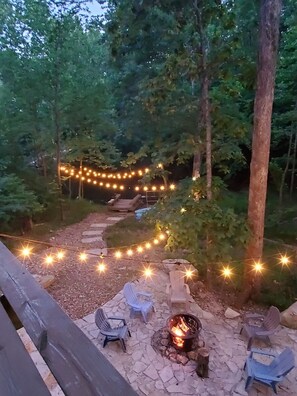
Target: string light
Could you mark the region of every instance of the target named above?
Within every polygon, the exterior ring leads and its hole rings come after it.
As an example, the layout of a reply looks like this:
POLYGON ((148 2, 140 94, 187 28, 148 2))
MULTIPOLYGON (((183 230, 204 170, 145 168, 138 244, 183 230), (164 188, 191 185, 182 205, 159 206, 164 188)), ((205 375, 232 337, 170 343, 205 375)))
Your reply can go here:
POLYGON ((187 270, 186 268, 185 274, 186 278, 191 279, 193 277, 194 273, 194 271, 192 269, 188 268, 187 270))
POLYGON ((185 213, 186 211, 186 209, 182 207, 180 211, 180 213, 185 213))
POLYGON ((153 274, 153 272, 151 268, 152 267, 146 267, 144 270, 144 276, 147 278, 151 278, 153 274))
POLYGON ((288 257, 285 255, 281 255, 280 260, 280 264, 281 262, 282 266, 286 266, 290 264, 290 260, 289 257, 288 257))
POLYGON ((233 274, 232 269, 228 266, 224 267, 223 268, 221 271, 222 275, 226 280, 227 278, 230 279, 233 274))
POLYGON ((60 260, 64 258, 65 254, 65 252, 61 251, 59 251, 56 256, 58 257, 56 258, 60 260))
POLYGON ((264 267, 262 263, 260 262, 255 262, 253 265, 253 270, 257 273, 261 273, 264 269, 264 267))
POLYGON ((105 272, 106 268, 106 266, 104 262, 100 262, 97 267, 97 269, 100 273, 105 272))
POLYGON ((116 251, 114 255, 115 255, 115 258, 119 259, 120 257, 121 259, 122 255, 121 251, 116 251))
POLYGON ((159 241, 156 237, 153 242, 155 245, 159 244, 159 241))
POLYGON ((161 240, 161 241, 165 239, 165 235, 163 234, 159 234, 159 240, 161 240))
POLYGON ((85 252, 81 252, 83 253, 80 253, 79 258, 79 260, 83 262, 87 261, 88 256, 85 252))
POLYGON ((128 256, 132 256, 133 254, 133 250, 132 249, 128 249, 127 252, 127 253, 128 256))
POLYGON ((53 256, 49 255, 45 257, 45 263, 46 265, 50 265, 54 263, 54 259, 53 256))
POLYGON ((142 246, 138 246, 137 249, 137 250, 138 253, 142 253, 143 251, 143 247, 142 246))
POLYGON ((146 249, 150 249, 151 247, 151 243, 147 242, 145 245, 146 249))
POLYGON ((32 251, 32 248, 28 246, 24 247, 21 250, 21 256, 25 257, 23 258, 27 258, 31 255, 32 251))
MULTIPOLYGON (((68 175, 70 172, 70 177, 84 181, 90 184, 96 185, 104 188, 124 191, 125 187, 122 183, 121 185, 114 183, 104 183, 92 178, 92 176, 96 178, 100 177, 102 179, 122 179, 131 178, 135 176, 141 176, 145 173, 149 173, 149 168, 135 172, 135 171, 121 175, 120 173, 113 174, 111 173, 109 174, 92 171, 87 168, 83 168, 84 173, 80 170, 78 171, 74 168, 68 168, 64 166, 60 166, 60 170, 68 175), (87 169, 87 171, 84 170, 87 169)), ((145 192, 153 191, 154 192, 159 191, 164 192, 166 189, 173 190, 177 187, 172 182, 167 189, 164 185, 155 186, 155 185, 152 186, 146 185, 142 187, 137 186, 133 187, 136 192, 141 190, 145 192)))

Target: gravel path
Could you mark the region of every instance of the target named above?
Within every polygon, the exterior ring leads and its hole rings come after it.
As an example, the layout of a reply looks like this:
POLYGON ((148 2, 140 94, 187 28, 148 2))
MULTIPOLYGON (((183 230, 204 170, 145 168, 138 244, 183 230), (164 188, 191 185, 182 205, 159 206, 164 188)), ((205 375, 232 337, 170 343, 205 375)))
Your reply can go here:
MULTIPOLYGON (((24 263, 31 273, 43 275, 55 275, 55 281, 48 291, 72 319, 76 319, 81 318, 92 312, 97 308, 111 299, 121 290, 127 281, 140 277, 143 264, 141 255, 135 260, 119 260, 112 257, 107 257, 104 259, 107 269, 105 273, 99 273, 96 269, 96 265, 99 261, 98 257, 91 257, 84 263, 80 262, 78 258, 78 254, 70 251, 66 251, 66 255, 63 260, 50 266, 44 265, 44 260, 45 256, 58 251, 54 247, 35 254, 31 260, 24 263)), ((83 232, 97 229, 90 226, 95 223, 106 223, 111 225, 115 222, 106 220, 111 214, 93 213, 81 222, 70 226, 57 232, 51 237, 50 242, 56 245, 62 245, 74 248, 79 252, 102 247, 98 242, 87 244, 82 243, 83 232)), ((124 217, 120 213, 117 217, 124 217)))

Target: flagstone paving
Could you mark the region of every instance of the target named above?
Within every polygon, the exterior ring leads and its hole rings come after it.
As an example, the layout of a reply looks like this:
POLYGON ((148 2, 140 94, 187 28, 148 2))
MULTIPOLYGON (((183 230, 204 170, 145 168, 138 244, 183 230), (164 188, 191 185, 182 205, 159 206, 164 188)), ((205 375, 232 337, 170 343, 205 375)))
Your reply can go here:
POLYGON ((85 231, 81 234, 84 236, 99 236, 103 234, 104 229, 99 229, 101 230, 91 230, 85 231))
POLYGON ((97 228, 105 228, 109 226, 110 225, 112 224, 108 223, 93 223, 95 224, 91 224, 90 227, 97 228))
MULTIPOLYGON (((170 311, 167 302, 165 287, 168 282, 168 275, 162 271, 158 271, 151 281, 142 278, 135 282, 135 287, 153 293, 154 297, 156 312, 152 313, 147 325, 142 321, 141 317, 129 318, 129 310, 124 299, 122 291, 102 307, 108 316, 126 317, 133 337, 127 339, 127 353, 124 353, 117 342, 110 343, 103 349, 102 344, 103 340, 94 321, 94 314, 89 315, 75 322, 96 345, 99 349, 140 395, 161 396, 167 395, 178 396, 189 395, 212 396, 256 396, 273 394, 268 388, 258 385, 246 393, 244 389, 245 379, 243 368, 248 352, 246 348, 246 339, 239 334, 241 326, 241 319, 228 319, 213 315, 209 312, 203 311, 192 299, 189 311, 200 319, 202 323, 202 329, 201 336, 210 350, 209 379, 200 379, 195 372, 196 362, 190 361, 185 365, 174 363, 155 352, 151 345, 153 333, 166 325, 166 320, 178 310, 170 311)), ((255 347, 264 347, 269 351, 279 352, 286 346, 290 346, 297 355, 297 332, 286 328, 282 328, 272 338, 273 349, 262 343, 255 343, 255 347)), ((281 384, 278 391, 278 395, 297 396, 296 370, 293 370, 281 384)))

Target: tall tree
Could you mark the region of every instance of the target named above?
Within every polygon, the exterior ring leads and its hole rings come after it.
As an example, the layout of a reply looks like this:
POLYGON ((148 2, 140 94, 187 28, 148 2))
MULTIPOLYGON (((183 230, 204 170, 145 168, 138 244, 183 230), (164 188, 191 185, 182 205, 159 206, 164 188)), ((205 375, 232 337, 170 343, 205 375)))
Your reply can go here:
POLYGON ((259 47, 256 90, 254 106, 254 118, 251 169, 249 193, 248 220, 251 231, 251 237, 247 248, 245 268, 245 288, 243 296, 243 300, 249 298, 252 292, 259 290, 259 278, 253 269, 253 264, 261 259, 263 250, 264 224, 267 189, 267 180, 270 148, 271 126, 272 109, 274 96, 275 77, 279 35, 279 24, 281 8, 281 0, 262 0, 260 12, 259 47))

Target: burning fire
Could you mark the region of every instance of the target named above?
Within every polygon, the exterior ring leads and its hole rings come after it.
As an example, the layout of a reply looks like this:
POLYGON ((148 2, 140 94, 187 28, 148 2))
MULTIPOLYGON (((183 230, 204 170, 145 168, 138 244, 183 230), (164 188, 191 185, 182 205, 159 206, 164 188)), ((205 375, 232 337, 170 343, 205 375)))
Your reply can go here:
POLYGON ((181 317, 179 317, 179 319, 175 326, 172 326, 171 330, 176 336, 173 337, 173 341, 176 346, 182 348, 184 344, 184 340, 181 338, 179 337, 183 337, 187 335, 187 333, 190 329, 190 327, 186 324, 185 320, 181 317))

